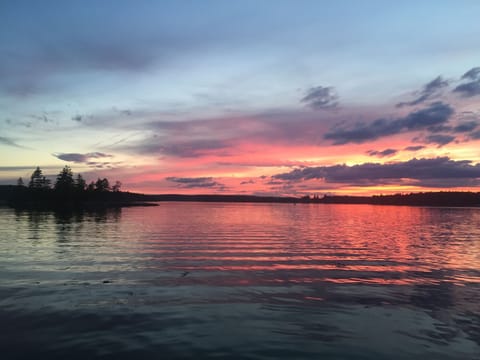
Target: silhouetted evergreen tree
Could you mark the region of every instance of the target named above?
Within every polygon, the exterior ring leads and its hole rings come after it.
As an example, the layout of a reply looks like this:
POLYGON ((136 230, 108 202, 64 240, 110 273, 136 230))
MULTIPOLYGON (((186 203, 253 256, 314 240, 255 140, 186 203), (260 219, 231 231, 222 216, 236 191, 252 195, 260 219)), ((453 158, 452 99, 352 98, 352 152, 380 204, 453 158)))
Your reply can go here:
POLYGON ((110 189, 110 185, 108 179, 104 178, 102 179, 98 178, 95 184, 95 190, 101 192, 109 191, 110 189))
POLYGON ((71 169, 69 166, 65 166, 62 170, 57 176, 57 177, 56 181, 54 185, 54 189, 57 191, 66 192, 71 192, 74 188, 75 183, 73 178, 73 174, 71 169))
POLYGON ((88 185, 86 190, 90 192, 93 192, 95 189, 95 185, 94 181, 91 181, 88 185))
POLYGON ((122 185, 122 183, 121 182, 117 180, 115 183, 115 185, 113 185, 112 190, 114 192, 119 192, 122 185))
POLYGON ((83 178, 81 174, 78 174, 76 179, 75 180, 75 188, 79 191, 84 191, 86 188, 86 182, 83 178))
POLYGON ((41 189, 50 188, 50 180, 45 178, 45 176, 43 176, 42 171, 38 166, 34 171, 31 176, 31 179, 29 183, 29 188, 41 189))
POLYGON ((23 180, 22 177, 19 177, 17 181, 17 186, 22 187, 26 186, 25 185, 23 180))

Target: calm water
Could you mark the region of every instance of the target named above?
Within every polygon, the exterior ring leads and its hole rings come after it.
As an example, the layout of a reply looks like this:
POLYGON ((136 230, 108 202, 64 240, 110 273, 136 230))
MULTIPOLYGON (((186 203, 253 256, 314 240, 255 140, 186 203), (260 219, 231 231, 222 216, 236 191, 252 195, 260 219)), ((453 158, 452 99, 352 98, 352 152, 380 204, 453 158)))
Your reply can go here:
POLYGON ((39 358, 84 359, 93 357, 113 359, 129 358, 332 359, 480 359, 480 209, 427 208, 350 205, 180 203, 162 203, 157 207, 133 208, 95 213, 59 214, 48 212, 19 212, 0 207, 0 357, 4 359, 39 358))

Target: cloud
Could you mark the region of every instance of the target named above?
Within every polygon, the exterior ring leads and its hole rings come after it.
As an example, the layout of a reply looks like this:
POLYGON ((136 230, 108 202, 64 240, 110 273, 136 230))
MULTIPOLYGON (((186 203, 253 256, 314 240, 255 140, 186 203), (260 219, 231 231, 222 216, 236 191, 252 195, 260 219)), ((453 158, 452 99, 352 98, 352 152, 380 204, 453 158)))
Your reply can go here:
POLYGON ((333 87, 328 87, 316 86, 318 87, 313 87, 307 90, 306 94, 300 101, 305 104, 309 107, 315 110, 319 110, 332 109, 337 107, 338 103, 338 96, 335 91, 333 87))
POLYGON ((166 180, 172 182, 177 183, 178 187, 191 189, 192 188, 224 188, 224 185, 213 180, 213 178, 211 177, 167 177, 166 180))
POLYGON ((480 67, 475 67, 471 69, 464 74, 461 79, 477 80, 480 76, 480 67))
POLYGON ((339 165, 303 168, 272 176, 273 179, 288 181, 301 181, 315 179, 322 180, 328 183, 344 183, 368 185, 391 183, 401 183, 405 179, 409 179, 414 181, 416 185, 421 185, 428 182, 429 186, 436 183, 439 186, 447 180, 454 180, 457 186, 468 186, 474 183, 478 184, 480 176, 480 164, 472 165, 472 161, 466 160, 456 161, 446 157, 439 157, 430 159, 425 158, 419 159, 414 158, 408 161, 383 164, 377 163, 365 163, 351 166, 345 165, 339 165))
POLYGON ((368 141, 375 140, 382 137, 410 131, 421 130, 429 129, 428 128, 445 124, 450 118, 454 112, 453 108, 449 105, 442 102, 435 102, 426 108, 412 112, 405 117, 391 120, 383 118, 378 119, 370 123, 357 123, 353 128, 342 128, 338 127, 331 130, 324 135, 325 139, 333 140, 335 145, 350 143, 362 143, 368 141))
MULTIPOLYGON (((67 4, 58 0, 53 6, 38 3, 1 5, 2 20, 0 27, 2 55, 0 59, 0 90, 15 96, 26 96, 34 94, 44 94, 48 91, 59 92, 70 86, 79 86, 78 82, 71 84, 67 80, 78 75, 95 76, 95 81, 101 81, 100 73, 117 76, 119 81, 125 81, 125 75, 137 73, 143 74, 152 69, 160 69, 168 74, 173 69, 191 67, 190 61, 202 59, 209 53, 231 53, 233 43, 237 52, 241 47, 249 48, 253 37, 257 41, 270 43, 269 31, 286 31, 283 24, 272 20, 266 27, 265 18, 249 17, 247 27, 244 18, 238 16, 238 6, 217 5, 208 17, 199 17, 205 6, 191 2, 187 8, 173 3, 154 2, 133 7, 125 2, 109 2, 100 5, 89 2, 67 4), (60 76, 67 81, 56 81, 60 76), (219 27, 229 30, 218 31, 219 27)), ((265 13, 269 15, 272 9, 268 8, 265 13)))
POLYGON ((52 154, 53 156, 58 158, 58 159, 70 162, 81 163, 89 163, 91 159, 108 158, 112 157, 112 155, 107 154, 99 152, 93 152, 91 153, 82 154, 80 153, 58 153, 52 154))
POLYGON ((160 138, 156 136, 145 139, 124 145, 119 146, 118 148, 125 151, 133 151, 136 153, 149 155, 154 154, 160 154, 182 158, 196 158, 206 155, 212 151, 221 151, 216 153, 217 155, 221 155, 224 150, 224 154, 231 145, 227 141, 212 139, 208 139, 176 140, 168 135, 169 131, 164 137, 160 138))
POLYGON ((369 156, 385 157, 392 156, 398 153, 398 150, 394 149, 386 149, 382 151, 371 150, 367 151, 367 154, 371 155, 369 156))
POLYGON ((4 145, 13 147, 25 149, 30 149, 26 147, 18 144, 13 140, 10 138, 5 137, 1 136, 0 137, 0 145, 4 145))
POLYGON ((459 124, 452 129, 454 132, 459 133, 464 132, 468 132, 472 131, 477 128, 479 124, 475 121, 468 121, 470 122, 466 122, 459 124))
POLYGON ((449 85, 449 81, 444 79, 440 76, 439 76, 433 80, 425 85, 418 93, 418 97, 412 101, 406 102, 401 102, 396 105, 397 107, 410 106, 414 106, 423 103, 428 100, 430 100, 436 97, 440 94, 440 90, 449 85))
POLYGON ((461 80, 467 81, 454 88, 453 92, 457 92, 464 97, 472 97, 480 94, 480 67, 474 67, 468 71, 462 76, 461 80))
POLYGON ((44 112, 40 115, 38 115, 34 114, 30 115, 30 117, 37 120, 42 121, 45 123, 53 122, 55 121, 51 118, 51 114, 48 113, 48 112, 44 112))
POLYGON ((470 134, 469 133, 470 138, 471 138, 475 140, 479 140, 480 138, 480 130, 474 132, 470 134))
POLYGON ((446 134, 434 134, 426 137, 425 141, 430 144, 431 143, 437 144, 440 147, 449 143, 450 143, 455 140, 455 136, 450 135, 446 134))
POLYGON ((268 185, 275 185, 273 186, 280 185, 284 185, 284 182, 276 180, 271 180, 265 183, 268 185))
MULTIPOLYGON (((145 155, 161 154, 168 156, 187 158, 196 158, 208 155, 227 156, 235 152, 238 156, 243 144, 278 145, 318 145, 324 141, 322 135, 326 130, 326 123, 321 116, 311 112, 303 111, 288 111, 278 110, 258 113, 239 115, 225 115, 217 117, 183 120, 154 120, 142 124, 141 136, 131 137, 116 146, 111 145, 115 151, 130 152, 145 155), (145 130, 149 131, 148 136, 144 136, 145 130)), ((328 117, 338 119, 339 115, 331 113, 328 117)), ((150 119, 161 117, 154 114, 149 114, 150 119)), ((113 119, 108 124, 114 126, 113 119)))
MULTIPOLYGON (((33 165, 29 166, 0 166, 0 172, 17 171, 31 171, 33 172, 37 166, 38 165, 33 165)), ((45 169, 56 169, 59 167, 55 166, 43 166, 40 168, 45 169)))
POLYGON ((404 148, 405 151, 411 151, 413 152, 421 150, 425 148, 425 146, 421 145, 417 145, 419 146, 409 146, 404 148))
POLYGON ((459 85, 454 89, 454 92, 458 92, 459 93, 464 97, 472 97, 480 94, 480 80, 475 80, 477 81, 474 81, 459 85))

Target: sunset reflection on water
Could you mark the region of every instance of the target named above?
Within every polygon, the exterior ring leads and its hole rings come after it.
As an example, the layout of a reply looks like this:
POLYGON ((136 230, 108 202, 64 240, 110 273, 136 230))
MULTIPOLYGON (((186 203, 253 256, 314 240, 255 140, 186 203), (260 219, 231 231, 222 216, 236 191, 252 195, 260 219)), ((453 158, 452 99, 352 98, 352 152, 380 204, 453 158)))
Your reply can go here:
POLYGON ((433 208, 356 205, 185 203, 160 203, 158 207, 141 207, 90 213, 15 212, 9 209, 0 209, 1 309, 2 330, 13 328, 0 343, 6 351, 28 357, 36 351, 62 356, 74 350, 77 357, 104 354, 126 358, 134 354, 149 356, 158 351, 169 351, 170 357, 210 357, 217 353, 238 358, 273 358, 284 357, 309 358, 322 355, 348 359, 471 358, 480 351, 480 306, 477 301, 480 288, 480 213, 478 209, 433 208), (31 347, 16 347, 12 339, 23 336, 31 347), (31 340, 40 333, 49 341, 31 340))

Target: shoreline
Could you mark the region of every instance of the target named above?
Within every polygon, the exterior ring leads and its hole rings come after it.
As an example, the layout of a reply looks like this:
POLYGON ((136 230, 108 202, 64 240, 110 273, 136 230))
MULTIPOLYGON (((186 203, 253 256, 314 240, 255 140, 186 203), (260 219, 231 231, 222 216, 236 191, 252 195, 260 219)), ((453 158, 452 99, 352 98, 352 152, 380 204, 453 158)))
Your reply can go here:
POLYGON ((15 208, 60 208, 72 209, 79 208, 114 208, 140 206, 158 206, 158 202, 174 201, 179 202, 213 202, 236 203, 282 203, 305 204, 357 204, 380 205, 413 206, 458 207, 480 207, 480 192, 445 191, 387 195, 359 196, 334 195, 312 196, 307 195, 302 197, 281 196, 232 195, 210 194, 184 195, 180 194, 145 194, 117 191, 103 191, 63 192, 50 189, 34 189, 3 184, 0 188, 0 205, 5 205, 15 208))

